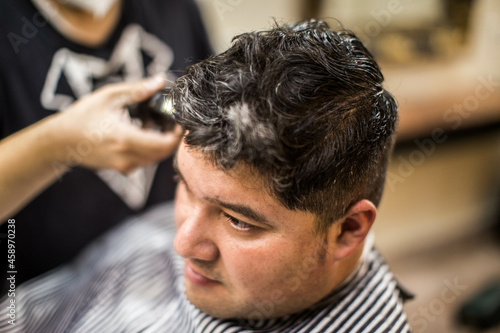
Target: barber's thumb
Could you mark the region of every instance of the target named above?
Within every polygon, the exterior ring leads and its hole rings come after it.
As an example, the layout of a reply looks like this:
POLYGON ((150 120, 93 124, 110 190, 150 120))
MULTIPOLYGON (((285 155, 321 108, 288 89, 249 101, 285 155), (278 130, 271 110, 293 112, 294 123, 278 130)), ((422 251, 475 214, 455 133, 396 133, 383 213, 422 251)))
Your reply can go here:
POLYGON ((110 98, 122 105, 136 103, 146 99, 158 91, 166 86, 166 77, 162 74, 158 74, 148 78, 134 82, 126 82, 109 85, 106 88, 108 98, 110 98))
POLYGON ((166 76, 163 74, 157 74, 144 80, 142 84, 144 89, 145 93, 150 95, 159 90, 163 88, 165 88, 167 82, 166 80, 166 76))

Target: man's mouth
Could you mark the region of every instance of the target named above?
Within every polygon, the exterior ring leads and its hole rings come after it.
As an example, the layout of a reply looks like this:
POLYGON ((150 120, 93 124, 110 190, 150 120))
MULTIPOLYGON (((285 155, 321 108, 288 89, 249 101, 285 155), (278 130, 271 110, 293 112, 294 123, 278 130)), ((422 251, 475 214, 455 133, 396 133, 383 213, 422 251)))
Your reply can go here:
POLYGON ((201 273, 198 272, 194 269, 189 261, 185 261, 185 268, 184 270, 186 278, 194 284, 199 286, 206 287, 212 286, 216 284, 220 284, 220 282, 211 279, 201 273))

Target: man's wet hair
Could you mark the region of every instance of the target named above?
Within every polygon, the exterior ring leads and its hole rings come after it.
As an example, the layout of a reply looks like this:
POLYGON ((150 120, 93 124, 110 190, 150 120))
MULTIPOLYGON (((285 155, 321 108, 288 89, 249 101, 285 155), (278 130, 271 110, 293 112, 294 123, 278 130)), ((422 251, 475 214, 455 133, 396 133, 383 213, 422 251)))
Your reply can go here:
POLYGON ((389 156, 392 149, 397 120, 397 106, 395 100, 382 86, 383 76, 372 55, 352 32, 342 29, 333 31, 326 22, 319 20, 308 20, 289 25, 276 25, 272 30, 246 33, 236 36, 228 50, 189 67, 185 75, 178 79, 172 91, 176 119, 186 132, 185 141, 187 145, 200 151, 219 169, 228 170, 241 163, 247 165, 262 178, 270 194, 289 209, 312 212, 318 218, 317 232, 325 232, 334 221, 344 216, 352 204, 365 198, 377 205, 381 199, 389 156))

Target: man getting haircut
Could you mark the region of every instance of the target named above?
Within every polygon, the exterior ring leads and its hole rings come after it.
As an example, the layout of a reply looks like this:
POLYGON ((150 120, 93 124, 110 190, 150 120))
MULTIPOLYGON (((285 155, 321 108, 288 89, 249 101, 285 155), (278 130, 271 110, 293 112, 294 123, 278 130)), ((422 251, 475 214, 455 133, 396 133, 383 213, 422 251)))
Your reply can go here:
POLYGON ((397 119, 396 101, 382 86, 383 76, 372 56, 353 33, 345 30, 334 31, 323 21, 310 20, 290 25, 277 25, 271 30, 238 35, 228 50, 189 67, 185 75, 177 80, 169 96, 175 107, 175 119, 183 129, 183 138, 175 157, 178 186, 174 205, 162 206, 125 224, 86 252, 74 267, 65 267, 19 291, 32 312, 43 301, 52 305, 43 318, 34 319, 25 313, 21 324, 54 329, 76 327, 75 331, 170 332, 410 332, 402 302, 409 296, 399 286, 388 267, 373 246, 373 236, 370 231, 382 195, 388 161, 393 145, 397 119), (72 283, 58 285, 55 281, 68 281, 69 276, 78 278, 78 289, 71 288, 72 283), (87 302, 82 295, 94 295, 87 302))

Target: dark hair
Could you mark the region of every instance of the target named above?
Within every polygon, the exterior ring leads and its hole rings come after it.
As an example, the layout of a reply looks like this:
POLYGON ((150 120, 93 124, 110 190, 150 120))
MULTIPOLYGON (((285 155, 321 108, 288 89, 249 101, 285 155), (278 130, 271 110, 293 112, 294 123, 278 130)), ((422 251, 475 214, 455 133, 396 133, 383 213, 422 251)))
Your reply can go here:
POLYGON ((352 204, 362 199, 370 199, 376 206, 381 198, 389 154, 392 148, 397 118, 397 107, 394 99, 381 85, 383 77, 378 66, 369 52, 351 31, 332 31, 325 21, 308 20, 295 24, 276 27, 268 31, 246 33, 235 37, 231 47, 226 51, 189 67, 186 74, 178 79, 172 91, 177 121, 187 133, 184 139, 187 145, 200 150, 218 167, 224 170, 231 169, 236 163, 243 162, 257 172, 268 186, 269 193, 289 209, 308 211, 318 216, 317 231, 326 231, 333 222, 344 215, 352 204))

